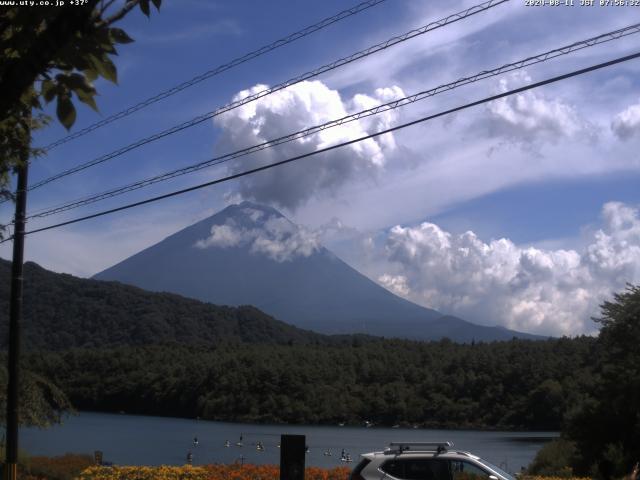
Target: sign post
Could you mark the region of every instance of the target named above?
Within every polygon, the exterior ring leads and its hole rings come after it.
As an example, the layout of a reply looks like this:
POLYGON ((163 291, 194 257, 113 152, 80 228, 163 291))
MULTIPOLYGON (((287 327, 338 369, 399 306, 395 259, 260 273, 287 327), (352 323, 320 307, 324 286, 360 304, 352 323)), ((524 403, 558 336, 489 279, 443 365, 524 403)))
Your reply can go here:
POLYGON ((304 435, 281 435, 280 470, 280 480, 304 480, 305 462, 305 456, 306 444, 304 435))

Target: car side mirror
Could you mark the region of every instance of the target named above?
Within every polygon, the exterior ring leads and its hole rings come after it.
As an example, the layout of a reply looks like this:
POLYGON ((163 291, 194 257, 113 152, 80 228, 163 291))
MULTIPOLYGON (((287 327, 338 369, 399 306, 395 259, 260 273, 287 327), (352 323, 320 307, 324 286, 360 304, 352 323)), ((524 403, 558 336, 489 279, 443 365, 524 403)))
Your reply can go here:
POLYGON ((488 479, 491 480, 499 480, 497 476, 493 475, 489 475, 488 479))

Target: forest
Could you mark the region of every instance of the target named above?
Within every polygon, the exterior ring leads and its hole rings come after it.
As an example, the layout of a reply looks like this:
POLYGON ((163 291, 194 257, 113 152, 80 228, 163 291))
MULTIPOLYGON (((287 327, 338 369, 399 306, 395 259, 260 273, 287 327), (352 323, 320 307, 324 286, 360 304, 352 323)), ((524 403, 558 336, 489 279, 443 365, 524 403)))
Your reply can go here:
POLYGON ((429 343, 354 337, 351 342, 338 345, 272 345, 239 343, 208 347, 177 344, 103 349, 73 349, 65 351, 31 353, 25 358, 30 368, 58 385, 78 409, 174 416, 232 421, 331 424, 342 422, 361 424, 367 420, 375 424, 459 428, 503 428, 559 430, 565 413, 587 387, 591 378, 594 341, 590 337, 541 341, 515 340, 508 342, 461 345, 446 340, 429 343))

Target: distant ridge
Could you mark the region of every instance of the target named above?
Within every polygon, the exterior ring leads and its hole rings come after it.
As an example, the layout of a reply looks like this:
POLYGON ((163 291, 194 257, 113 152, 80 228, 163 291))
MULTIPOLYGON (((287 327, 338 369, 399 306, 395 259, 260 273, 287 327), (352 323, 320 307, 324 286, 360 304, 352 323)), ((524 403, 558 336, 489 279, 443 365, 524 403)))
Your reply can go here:
MULTIPOLYGON (((23 345, 28 349, 62 350, 75 347, 92 348, 145 345, 168 343, 210 346, 235 343, 288 344, 312 344, 335 343, 339 340, 299 329, 272 318, 254 307, 249 306, 233 307, 217 306, 167 293, 154 293, 119 283, 78 278, 71 275, 51 272, 30 261, 24 267, 25 277, 24 300, 23 345)), ((6 339, 8 326, 10 262, 0 259, 0 338, 6 339)))
POLYGON ((540 337, 497 327, 480 326, 418 305, 398 297, 349 266, 320 244, 314 236, 289 220, 273 208, 248 202, 232 205, 212 216, 178 232, 94 276, 95 279, 117 281, 153 291, 166 291, 216 304, 237 305, 252 305, 292 325, 326 334, 362 333, 379 336, 429 340, 437 340, 446 337, 458 342, 508 340, 515 338, 536 339, 540 337))

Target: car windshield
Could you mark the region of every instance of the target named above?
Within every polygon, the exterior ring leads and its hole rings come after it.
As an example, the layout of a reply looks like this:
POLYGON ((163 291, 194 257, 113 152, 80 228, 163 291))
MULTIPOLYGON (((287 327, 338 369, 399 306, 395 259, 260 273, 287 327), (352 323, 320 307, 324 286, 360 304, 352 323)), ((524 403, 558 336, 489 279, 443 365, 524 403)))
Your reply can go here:
POLYGON ((508 480, 516 480, 514 476, 510 474, 498 467, 483 459, 479 459, 478 461, 487 467, 500 475, 508 480))

